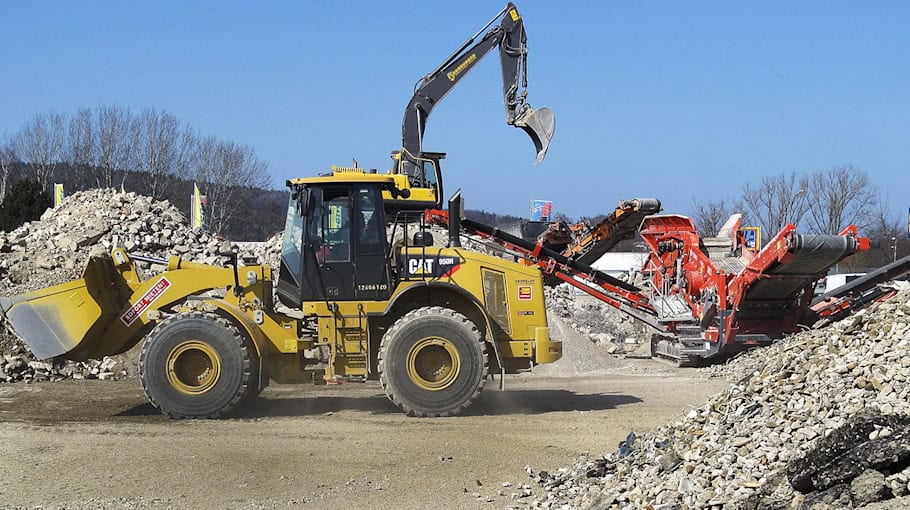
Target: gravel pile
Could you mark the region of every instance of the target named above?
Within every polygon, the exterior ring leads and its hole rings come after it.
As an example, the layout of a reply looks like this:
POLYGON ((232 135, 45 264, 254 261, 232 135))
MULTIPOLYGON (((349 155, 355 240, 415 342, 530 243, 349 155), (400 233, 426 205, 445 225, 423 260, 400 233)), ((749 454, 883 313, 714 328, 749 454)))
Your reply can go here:
POLYGON ((588 335, 575 331, 565 320, 548 312, 548 321, 551 339, 562 341, 563 347, 563 354, 560 359, 553 363, 535 366, 532 372, 535 376, 558 377, 573 377, 597 375, 614 372, 619 369, 627 368, 627 363, 610 354, 602 347, 593 343, 588 335))
POLYGON ((190 260, 221 265, 228 259, 218 254, 231 247, 224 247, 224 241, 209 233, 188 228, 185 217, 167 201, 155 201, 148 197, 131 193, 121 193, 111 189, 100 189, 76 193, 68 197, 61 206, 47 210, 39 220, 25 224, 9 233, 0 233, 0 294, 11 295, 22 293, 79 278, 89 256, 94 252, 109 252, 114 246, 121 246, 132 252, 165 258, 171 255, 181 255, 190 260))
POLYGON ((58 381, 66 379, 97 379, 106 380, 137 375, 135 366, 112 357, 105 357, 101 360, 91 360, 84 362, 72 362, 55 359, 44 361, 36 361, 27 348, 21 345, 13 345, 4 353, 0 355, 0 383, 54 381, 58 381))
MULTIPOLYGON (((221 254, 230 250, 230 244, 210 233, 189 227, 184 216, 167 201, 155 201, 145 196, 108 189, 74 193, 61 206, 47 210, 39 220, 25 224, 9 233, 0 232, 0 295, 13 296, 79 278, 90 255, 94 253, 109 253, 114 246, 123 246, 130 252, 162 258, 178 255, 190 260, 217 265, 224 265, 229 258, 221 254)), ((134 363, 127 357, 118 357, 79 363, 54 360, 46 362, 37 361, 15 336, 5 330, 0 336, 0 383, 7 382, 55 380, 67 378, 113 378, 136 374, 134 363)), ((250 247, 247 251, 277 265, 280 254, 280 238, 250 247)), ((161 266, 138 263, 148 276, 164 270, 161 266)))
POLYGON ((709 374, 728 377, 735 382, 728 389, 640 439, 631 435, 626 445, 601 457, 581 457, 572 467, 532 474, 538 483, 534 498, 523 504, 536 508, 643 508, 666 509, 705 508, 859 508, 866 504, 876 504, 875 508, 888 508, 887 503, 872 503, 880 499, 903 498, 910 494, 910 360, 910 292, 905 290, 888 300, 821 329, 805 331, 766 348, 743 355, 726 366, 709 368, 709 374), (830 467, 835 473, 817 473, 830 467))
POLYGON ((575 331, 589 336, 592 342, 606 349, 608 353, 618 355, 635 351, 641 347, 645 338, 649 337, 643 326, 611 306, 587 295, 576 295, 574 287, 564 283, 555 287, 545 287, 547 310, 554 315, 561 318, 575 331))

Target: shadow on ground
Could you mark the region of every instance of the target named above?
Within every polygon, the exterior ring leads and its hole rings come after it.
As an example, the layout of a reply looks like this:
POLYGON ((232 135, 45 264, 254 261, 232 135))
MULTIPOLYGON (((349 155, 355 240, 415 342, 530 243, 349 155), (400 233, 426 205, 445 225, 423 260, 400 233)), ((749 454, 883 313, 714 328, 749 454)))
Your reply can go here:
MULTIPOLYGON (((468 416, 524 415, 554 412, 603 410, 641 402, 639 398, 627 395, 615 394, 576 394, 570 390, 542 390, 484 391, 473 405, 463 415, 468 416)), ((375 396, 354 398, 348 397, 324 396, 312 397, 260 398, 246 406, 237 416, 241 418, 308 416, 348 410, 367 412, 374 414, 396 414, 402 412, 381 393, 375 396)))
POLYGON ((581 394, 569 390, 551 389, 529 390, 484 391, 475 403, 465 414, 473 416, 492 415, 527 414, 539 414, 551 412, 586 411, 606 410, 620 406, 643 402, 640 398, 629 395, 611 393, 581 394))
MULTIPOLYGON (((38 395, 31 391, 7 392, 0 414, 0 421, 15 421, 45 424, 68 422, 93 422, 115 420, 146 422, 166 421, 159 411, 146 401, 140 391, 131 384, 110 384, 101 389, 89 384, 57 385, 49 382, 38 395)), ((313 395, 299 387, 270 388, 259 397, 243 406, 234 417, 244 419, 275 417, 313 416, 344 411, 364 412, 376 415, 399 414, 400 410, 380 391, 351 388, 354 394, 345 396, 346 389, 329 390, 334 394, 313 395)), ((467 416, 533 415, 554 412, 587 411, 603 410, 643 402, 640 398, 626 394, 608 393, 578 393, 564 389, 509 389, 500 392, 491 381, 473 405, 463 414, 467 416)))

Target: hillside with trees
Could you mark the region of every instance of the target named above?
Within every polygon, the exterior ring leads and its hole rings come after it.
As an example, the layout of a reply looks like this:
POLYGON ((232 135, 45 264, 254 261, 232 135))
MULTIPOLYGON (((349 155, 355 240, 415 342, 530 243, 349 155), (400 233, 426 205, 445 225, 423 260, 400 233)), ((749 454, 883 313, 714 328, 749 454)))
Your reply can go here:
MULTIPOLYGON (((149 108, 136 112, 117 106, 80 109, 73 115, 55 112, 36 114, 15 133, 0 142, 0 229, 9 231, 24 222, 37 218, 52 202, 53 184, 63 184, 66 194, 94 188, 111 188, 134 192, 160 200, 168 200, 188 216, 194 182, 206 198, 206 229, 226 238, 238 241, 261 241, 283 229, 288 198, 286 190, 271 189, 272 182, 267 163, 258 158, 252 147, 197 132, 170 113, 149 108)), ((516 217, 480 211, 467 211, 471 218, 495 225, 516 221, 516 217)))
MULTIPOLYGON (((69 114, 54 112, 35 114, 17 131, 0 142, 0 228, 8 230, 40 214, 51 202, 53 183, 62 183, 67 193, 94 188, 122 189, 170 202, 188 215, 194 182, 206 197, 206 229, 232 240, 263 240, 284 227, 287 191, 273 189, 268 164, 258 158, 253 147, 198 132, 169 113, 149 107, 137 112, 118 106, 98 106, 69 114)), ((850 268, 876 267, 910 250, 903 219, 890 216, 887 201, 866 172, 849 164, 823 171, 782 173, 765 177, 757 182, 745 182, 739 196, 694 200, 690 215, 703 236, 713 236, 732 213, 743 213, 744 225, 761 226, 765 242, 788 223, 796 224, 799 231, 812 234, 837 234, 845 225, 854 224, 880 247, 851 259, 850 268)), ((499 227, 519 222, 522 218, 475 209, 466 213, 473 220, 499 227)), ((603 216, 581 219, 595 225, 603 216)), ((557 214, 555 219, 570 222, 570 218, 557 214)))
MULTIPOLYGON (((82 109, 72 115, 55 112, 36 114, 15 133, 0 143, 0 198, 5 204, 7 192, 15 189, 14 184, 25 180, 35 182, 28 189, 50 193, 55 183, 62 183, 66 194, 93 188, 114 188, 134 192, 160 200, 168 200, 187 213, 194 182, 206 198, 206 228, 217 234, 237 240, 258 238, 278 230, 283 223, 286 196, 283 192, 270 190, 271 179, 267 164, 258 158, 253 147, 199 133, 169 113, 150 108, 135 112, 117 105, 82 109)), ((45 199, 35 195, 34 200, 39 202, 45 199)))
POLYGON ((910 252, 910 245, 905 218, 895 218, 889 210, 887 194, 882 194, 865 171, 849 164, 828 169, 804 173, 791 172, 767 176, 756 182, 745 182, 739 197, 704 200, 694 199, 691 216, 702 236, 714 236, 732 213, 743 213, 743 225, 760 226, 765 243, 787 224, 796 224, 798 232, 812 234, 836 234, 850 224, 856 225, 862 236, 869 237, 876 246, 872 250, 858 254, 842 265, 841 269, 860 271, 883 265, 910 252))

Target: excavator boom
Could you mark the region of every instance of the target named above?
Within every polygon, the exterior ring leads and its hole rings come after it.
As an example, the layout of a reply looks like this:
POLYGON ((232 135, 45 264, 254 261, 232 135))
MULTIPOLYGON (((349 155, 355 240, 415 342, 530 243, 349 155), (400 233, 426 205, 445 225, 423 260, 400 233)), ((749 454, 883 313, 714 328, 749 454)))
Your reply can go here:
POLYGON ((422 151, 422 143, 427 119, 435 106, 494 48, 499 48, 503 82, 503 95, 507 123, 524 130, 531 138, 536 150, 536 162, 541 162, 544 158, 555 130, 555 117, 549 108, 532 109, 526 100, 527 74, 527 39, 522 19, 513 3, 509 4, 463 44, 435 69, 420 79, 416 85, 414 93, 405 110, 402 128, 402 149, 406 156, 417 157, 422 151), (501 20, 500 25, 492 26, 497 20, 501 20))

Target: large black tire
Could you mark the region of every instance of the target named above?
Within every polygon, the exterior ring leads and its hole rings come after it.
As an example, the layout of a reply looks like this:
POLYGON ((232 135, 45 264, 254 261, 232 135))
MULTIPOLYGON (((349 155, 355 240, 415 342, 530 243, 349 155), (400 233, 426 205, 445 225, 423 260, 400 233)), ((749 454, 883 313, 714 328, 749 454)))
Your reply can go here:
POLYGON ((395 322, 383 337, 379 355, 378 368, 381 384, 390 400, 410 416, 429 417, 450 416, 458 414, 470 406, 480 393, 485 383, 487 371, 487 356, 485 346, 475 325, 460 313, 441 307, 425 307, 410 311, 395 322))
POLYGON ((149 335, 140 354, 139 369, 142 386, 151 404, 172 418, 221 418, 234 411, 238 405, 255 396, 258 391, 258 377, 259 361, 257 352, 251 340, 228 321, 214 314, 201 312, 190 312, 173 315, 155 327, 149 335))

